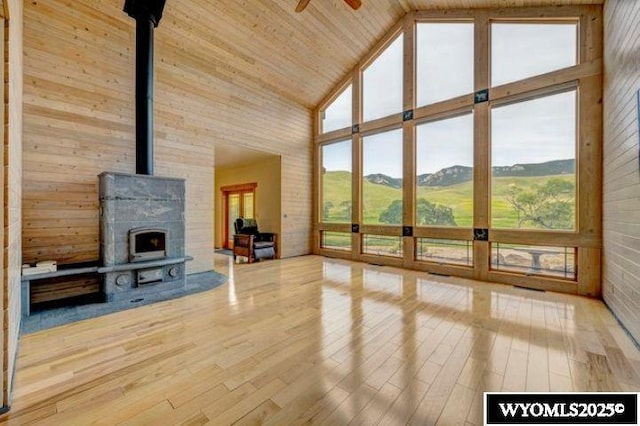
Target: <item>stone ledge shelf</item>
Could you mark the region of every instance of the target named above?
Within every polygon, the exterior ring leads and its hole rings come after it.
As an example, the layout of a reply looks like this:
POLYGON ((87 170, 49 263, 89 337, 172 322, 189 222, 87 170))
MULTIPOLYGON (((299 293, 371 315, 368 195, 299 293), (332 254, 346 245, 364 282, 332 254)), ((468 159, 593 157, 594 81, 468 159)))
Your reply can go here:
POLYGON ((102 274, 135 270, 150 268, 154 268, 183 263, 193 260, 193 256, 184 256, 182 257, 172 257, 155 260, 129 263, 107 266, 88 266, 63 268, 53 272, 23 275, 21 279, 23 286, 21 293, 21 299, 22 317, 31 315, 31 282, 38 280, 77 275, 84 274, 94 274, 92 273, 102 274))
POLYGON ((193 256, 184 256, 186 257, 166 258, 157 260, 131 263, 101 267, 97 266, 74 268, 61 269, 53 272, 48 272, 35 274, 23 275, 21 278, 22 281, 28 281, 51 278, 89 273, 102 273, 124 271, 145 268, 151 268, 176 264, 193 260, 193 256))
POLYGON ((193 257, 189 256, 185 256, 183 257, 176 257, 159 259, 150 261, 134 262, 123 264, 119 264, 110 266, 98 267, 97 270, 98 273, 105 273, 125 271, 142 269, 165 266, 182 263, 193 260, 193 257))
POLYGON ((29 281, 41 279, 53 278, 58 277, 75 275, 87 273, 92 273, 99 272, 99 266, 91 266, 89 267, 69 268, 56 270, 58 271, 40 273, 34 274, 22 275, 21 280, 24 281, 29 281))

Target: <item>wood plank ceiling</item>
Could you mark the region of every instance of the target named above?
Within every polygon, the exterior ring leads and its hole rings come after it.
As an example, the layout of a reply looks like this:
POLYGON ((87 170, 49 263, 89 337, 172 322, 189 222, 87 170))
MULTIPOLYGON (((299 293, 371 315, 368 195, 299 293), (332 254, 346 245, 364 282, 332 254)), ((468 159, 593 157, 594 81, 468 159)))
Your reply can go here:
POLYGON ((550 5, 603 4, 602 0, 364 0, 360 10, 354 12, 341 0, 312 0, 304 13, 295 13, 296 0, 261 1, 251 0, 220 0, 213 2, 206 0, 169 0, 166 5, 164 22, 157 31, 180 31, 185 39, 197 40, 202 49, 202 58, 210 62, 212 69, 224 69, 233 76, 268 89, 309 108, 314 108, 375 44, 395 22, 411 10, 434 9, 540 6, 550 5))

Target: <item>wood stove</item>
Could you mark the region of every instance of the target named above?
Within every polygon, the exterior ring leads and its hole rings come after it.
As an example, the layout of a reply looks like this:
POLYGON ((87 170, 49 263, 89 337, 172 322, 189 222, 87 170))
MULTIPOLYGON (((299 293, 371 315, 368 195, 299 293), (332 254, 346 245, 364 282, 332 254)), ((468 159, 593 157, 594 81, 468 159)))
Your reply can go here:
POLYGON ((131 262, 138 262, 148 260, 161 259, 167 257, 167 249, 168 231, 165 229, 145 228, 129 229, 129 258, 131 262))
POLYGON ((107 301, 130 300, 137 300, 150 293, 172 292, 184 287, 186 282, 185 262, 190 259, 185 253, 185 185, 183 179, 105 172, 100 175, 100 236, 102 265, 98 271, 104 274, 103 291, 107 301))

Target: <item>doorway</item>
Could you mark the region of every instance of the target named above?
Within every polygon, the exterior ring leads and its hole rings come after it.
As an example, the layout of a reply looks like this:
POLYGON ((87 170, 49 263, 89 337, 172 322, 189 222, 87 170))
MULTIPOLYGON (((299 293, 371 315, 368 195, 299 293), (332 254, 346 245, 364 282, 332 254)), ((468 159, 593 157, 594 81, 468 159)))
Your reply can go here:
POLYGON ((257 184, 256 182, 238 185, 226 186, 221 188, 224 206, 224 231, 223 248, 228 249, 233 249, 233 236, 235 232, 234 225, 235 220, 240 217, 250 219, 255 218, 255 191, 257 184))

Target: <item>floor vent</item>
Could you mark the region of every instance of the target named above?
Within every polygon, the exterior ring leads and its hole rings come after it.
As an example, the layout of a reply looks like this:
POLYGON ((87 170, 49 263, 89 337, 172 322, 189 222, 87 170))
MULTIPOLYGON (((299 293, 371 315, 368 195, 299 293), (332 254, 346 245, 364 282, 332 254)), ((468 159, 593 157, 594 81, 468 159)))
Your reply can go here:
POLYGON ((515 285, 512 286, 515 288, 522 289, 531 291, 542 292, 546 292, 545 290, 541 289, 532 288, 523 286, 515 285))

